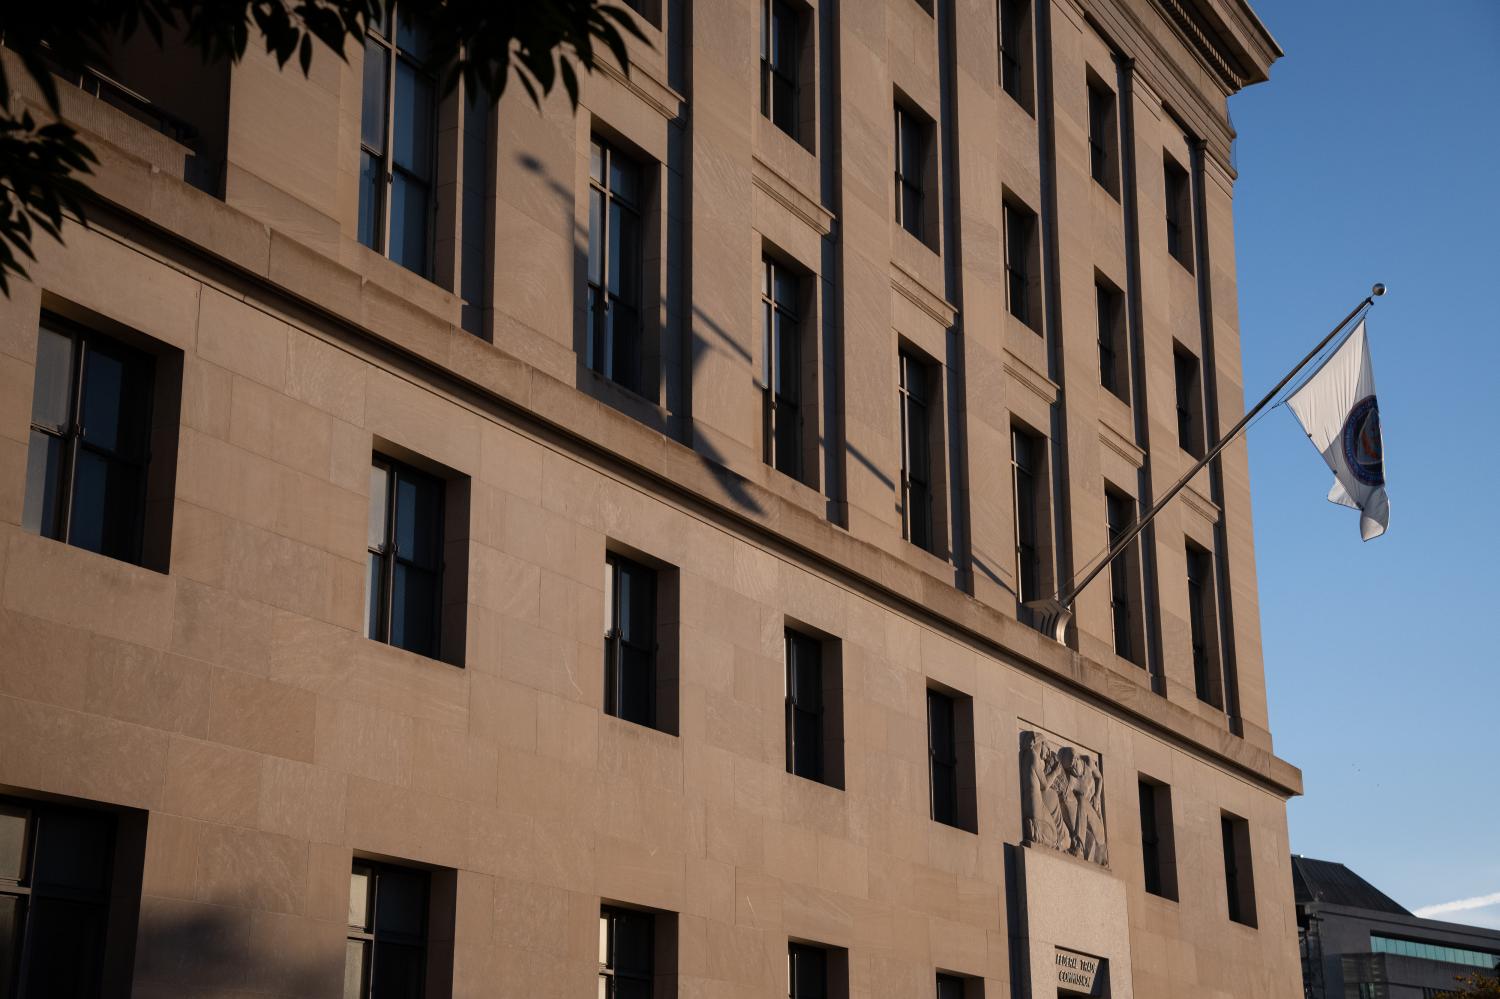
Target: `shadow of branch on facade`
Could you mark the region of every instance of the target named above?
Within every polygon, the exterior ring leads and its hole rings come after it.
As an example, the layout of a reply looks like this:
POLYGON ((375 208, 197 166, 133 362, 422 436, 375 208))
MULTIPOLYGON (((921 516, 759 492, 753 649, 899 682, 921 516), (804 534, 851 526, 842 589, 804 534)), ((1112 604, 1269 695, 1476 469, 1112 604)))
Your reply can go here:
MULTIPOLYGON (((702 362, 711 351, 724 350, 746 365, 754 365, 754 354, 697 306, 693 305, 679 335, 688 337, 687 362, 689 369, 676 375, 691 385, 702 362)), ((680 432, 681 442, 693 448, 729 500, 744 510, 756 514, 765 513, 764 508, 750 493, 746 479, 728 468, 728 458, 711 443, 691 431, 691 423, 684 421, 680 432)), ((524 170, 536 176, 550 193, 556 197, 559 208, 575 204, 575 194, 571 187, 554 177, 547 164, 530 154, 518 154, 516 160, 524 170)), ((575 211, 571 224, 574 237, 574 274, 586 274, 589 242, 588 226, 577 219, 575 211)), ((671 384, 674 376, 668 364, 663 372, 668 384, 668 403, 676 407, 684 393, 671 384)), ((664 335, 660 346, 663 354, 671 348, 664 335)), ((663 329, 669 329, 664 312, 663 329)), ((581 351, 579 343, 575 342, 574 351, 581 351)), ((759 387, 753 371, 750 378, 759 387)))
MULTIPOLYGON (((684 376, 694 382, 698 368, 711 350, 726 349, 748 365, 753 365, 753 358, 750 352, 734 340, 724 328, 710 317, 696 304, 691 309, 692 320, 688 334, 690 338, 690 369, 684 376), (700 334, 701 329, 713 334, 713 343, 700 334)), ((761 504, 750 495, 744 478, 730 470, 725 456, 709 442, 694 433, 694 440, 688 442, 731 500, 752 513, 761 514, 765 512, 761 504)), ((752 371, 751 380, 758 392, 764 390, 752 371)))
POLYGON ((134 966, 134 988, 117 993, 143 999, 190 996, 225 996, 245 993, 303 999, 341 994, 344 969, 344 929, 335 923, 296 916, 148 897, 141 908, 134 966))

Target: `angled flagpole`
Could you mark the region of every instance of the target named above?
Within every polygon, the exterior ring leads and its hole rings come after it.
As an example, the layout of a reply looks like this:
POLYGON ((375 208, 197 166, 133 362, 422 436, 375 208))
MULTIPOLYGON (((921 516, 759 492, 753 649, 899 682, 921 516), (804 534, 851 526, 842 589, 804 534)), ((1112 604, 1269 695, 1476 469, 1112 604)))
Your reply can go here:
POLYGON ((1066 630, 1073 616, 1073 605, 1082 590, 1118 557, 1175 496, 1205 467, 1242 433, 1248 425, 1302 369, 1318 355, 1358 314, 1386 292, 1385 284, 1375 283, 1370 294, 1357 305, 1255 405, 1145 513, 1141 516, 1112 543, 1104 558, 1079 581, 1063 588, 1053 597, 1028 602, 1025 606, 1036 616, 1038 629, 1060 643, 1065 643, 1066 630))

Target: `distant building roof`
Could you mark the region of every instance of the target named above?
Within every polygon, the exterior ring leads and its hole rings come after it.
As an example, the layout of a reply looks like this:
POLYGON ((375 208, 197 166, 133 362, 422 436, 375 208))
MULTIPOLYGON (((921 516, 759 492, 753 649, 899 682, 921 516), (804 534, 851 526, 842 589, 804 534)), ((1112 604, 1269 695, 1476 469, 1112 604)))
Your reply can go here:
POLYGON ((1293 855, 1292 862, 1295 901, 1298 905, 1313 902, 1409 915, 1410 912, 1342 864, 1293 855))

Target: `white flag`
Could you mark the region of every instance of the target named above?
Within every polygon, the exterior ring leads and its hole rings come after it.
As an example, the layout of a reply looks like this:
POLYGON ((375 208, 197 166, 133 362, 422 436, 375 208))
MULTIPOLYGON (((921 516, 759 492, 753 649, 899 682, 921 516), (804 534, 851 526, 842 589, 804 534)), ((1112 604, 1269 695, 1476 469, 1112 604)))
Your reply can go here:
POLYGON ((1303 386, 1289 398, 1288 404, 1334 474, 1335 481, 1327 499, 1361 511, 1361 537, 1367 541, 1384 533, 1389 521, 1389 503, 1384 487, 1383 449, 1376 392, 1363 319, 1349 337, 1303 386))

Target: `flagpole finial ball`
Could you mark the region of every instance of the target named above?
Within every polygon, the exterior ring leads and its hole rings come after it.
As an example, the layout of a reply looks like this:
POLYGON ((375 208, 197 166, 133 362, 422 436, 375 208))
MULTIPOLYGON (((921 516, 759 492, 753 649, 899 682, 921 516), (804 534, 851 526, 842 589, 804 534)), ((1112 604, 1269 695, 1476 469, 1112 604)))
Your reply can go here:
POLYGON ((1386 286, 1382 283, 1375 283, 1372 289, 1372 295, 1375 297, 1382 297, 1386 292, 1386 286))

